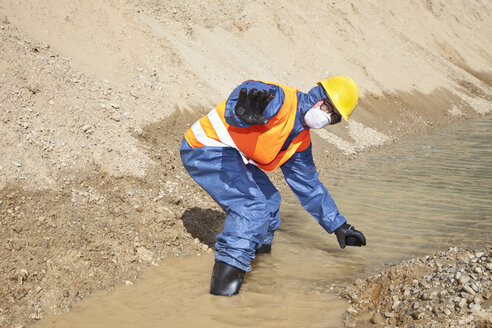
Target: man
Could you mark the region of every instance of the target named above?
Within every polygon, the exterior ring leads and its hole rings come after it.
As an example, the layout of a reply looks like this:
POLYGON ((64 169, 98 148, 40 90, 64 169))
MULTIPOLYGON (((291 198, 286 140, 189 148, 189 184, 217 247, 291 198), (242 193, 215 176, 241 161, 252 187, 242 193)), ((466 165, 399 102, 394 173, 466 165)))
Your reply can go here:
POLYGON ((339 212, 327 190, 319 180, 313 161, 309 129, 339 123, 343 117, 346 121, 356 106, 358 99, 358 87, 349 77, 334 76, 320 82, 306 94, 296 89, 276 83, 249 80, 238 86, 227 99, 193 125, 186 133, 181 145, 181 156, 184 166, 194 180, 211 195, 227 214, 223 230, 217 237, 215 263, 212 274, 210 293, 217 295, 233 295, 238 293, 246 272, 251 270, 250 264, 256 253, 270 252, 274 233, 280 224, 279 211, 281 199, 280 194, 262 170, 272 171, 280 167, 288 184, 304 207, 320 224, 329 233, 335 232, 340 247, 367 245, 363 233, 354 229, 339 212))

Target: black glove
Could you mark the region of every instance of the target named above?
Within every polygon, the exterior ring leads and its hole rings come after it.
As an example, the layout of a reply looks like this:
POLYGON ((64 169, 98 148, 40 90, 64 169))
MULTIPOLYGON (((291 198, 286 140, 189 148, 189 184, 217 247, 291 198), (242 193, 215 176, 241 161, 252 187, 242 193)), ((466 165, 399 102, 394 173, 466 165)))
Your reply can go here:
POLYGON ((275 98, 275 94, 267 92, 264 90, 259 91, 253 87, 248 93, 246 88, 242 88, 239 93, 239 96, 235 108, 236 115, 242 120, 246 123, 253 125, 260 124, 258 125, 263 125, 267 124, 269 120, 263 116, 263 113, 269 103, 275 98))
POLYGON ((351 224, 345 223, 334 231, 337 238, 339 244, 342 249, 346 246, 366 246, 366 241, 365 236, 359 231, 355 229, 351 224))

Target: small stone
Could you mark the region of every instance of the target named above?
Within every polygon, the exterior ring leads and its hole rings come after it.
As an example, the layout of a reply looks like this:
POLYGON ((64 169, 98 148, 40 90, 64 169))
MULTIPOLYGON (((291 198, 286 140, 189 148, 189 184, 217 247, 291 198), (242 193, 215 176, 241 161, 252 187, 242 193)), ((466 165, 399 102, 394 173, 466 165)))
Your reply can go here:
POLYGON ((120 105, 113 103, 112 103, 109 105, 113 108, 118 109, 120 108, 120 105))
POLYGON ((465 298, 462 298, 458 304, 459 307, 461 308, 465 308, 467 304, 467 302, 465 298))
POLYGON ((424 293, 421 295, 421 299, 424 300, 432 300, 432 298, 428 293, 424 293))
POLYGON ((18 167, 21 167, 22 165, 22 164, 16 161, 11 161, 12 164, 18 167))
POLYGON ((479 298, 481 297, 475 297, 473 301, 475 304, 481 304, 482 302, 483 301, 479 298))
POLYGON ((470 287, 471 286, 466 285, 464 287, 463 285, 463 290, 469 294, 474 295, 476 294, 474 290, 470 287))
POLYGON ((68 298, 70 294, 68 290, 64 290, 66 291, 63 291, 63 297, 67 298, 67 296, 68 298))
POLYGON ((487 263, 485 266, 487 270, 492 271, 492 263, 487 263))
POLYGON ((482 307, 478 304, 476 304, 472 302, 473 303, 470 303, 468 307, 473 311, 479 311, 481 308, 482 307))
POLYGON ((385 320, 382 315, 378 313, 374 313, 374 314, 371 319, 371 323, 378 325, 383 325, 385 324, 385 320))
POLYGON ((478 274, 482 274, 482 271, 480 267, 476 267, 474 271, 478 274))
POLYGON ((415 310, 419 308, 420 307, 420 303, 418 302, 414 302, 412 308, 415 310))
POLYGON ((390 312, 385 312, 384 315, 386 318, 392 318, 394 317, 394 313, 390 312))
POLYGON ((355 281, 355 285, 359 286, 364 284, 364 280, 363 280, 360 278, 356 278, 355 281))
POLYGON ((470 279, 470 277, 466 275, 462 275, 459 279, 460 284, 465 285, 470 279))
POLYGON ((133 285, 133 282, 132 282, 128 280, 126 280, 125 283, 128 287, 129 286, 133 285))
POLYGON ((90 130, 91 126, 89 125, 86 125, 82 126, 83 133, 84 132, 88 132, 90 130))
POLYGON ((451 312, 447 307, 446 309, 443 310, 445 311, 443 311, 446 316, 448 316, 452 313, 451 312))
POLYGON ((455 276, 455 280, 456 278, 458 280, 461 276, 462 275, 461 272, 458 271, 455 276))
POLYGON ((357 312, 357 310, 351 307, 347 308, 346 312, 350 314, 356 314, 357 312))
POLYGON ((202 246, 202 250, 206 251, 209 247, 207 247, 209 246, 205 244, 203 245, 202 246))
POLYGON ((480 290, 478 286, 474 283, 472 281, 471 286, 471 287, 475 292, 479 292, 480 290))
POLYGON ((49 100, 49 104, 52 105, 56 104, 55 103, 54 100, 49 100))

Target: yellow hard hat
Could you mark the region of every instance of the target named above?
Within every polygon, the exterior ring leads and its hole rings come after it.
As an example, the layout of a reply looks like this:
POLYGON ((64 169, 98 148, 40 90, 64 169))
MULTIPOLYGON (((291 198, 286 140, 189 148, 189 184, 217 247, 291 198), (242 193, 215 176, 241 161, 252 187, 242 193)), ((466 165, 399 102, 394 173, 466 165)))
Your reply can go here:
POLYGON ((358 100, 358 88, 356 84, 353 80, 348 77, 344 76, 333 76, 318 82, 324 89, 337 109, 345 120, 348 120, 348 118, 352 113, 357 104, 358 100))

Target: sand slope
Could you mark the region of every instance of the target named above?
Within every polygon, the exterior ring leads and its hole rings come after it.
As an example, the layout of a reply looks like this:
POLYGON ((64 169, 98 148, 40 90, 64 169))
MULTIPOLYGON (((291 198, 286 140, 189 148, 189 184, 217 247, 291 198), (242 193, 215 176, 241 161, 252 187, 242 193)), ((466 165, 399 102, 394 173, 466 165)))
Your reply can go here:
MULTIPOLYGON (((307 91, 318 80, 333 74, 351 75, 360 85, 362 101, 352 123, 334 129, 335 134, 360 149, 395 137, 410 124, 428 124, 439 120, 448 113, 455 115, 489 112, 491 74, 491 10, 488 1, 423 1, 304 2, 273 1, 265 3, 256 1, 245 3, 238 1, 198 2, 78 1, 61 4, 57 1, 1 1, 0 14, 3 18, 2 41, 2 85, 12 85, 2 89, 2 114, 10 122, 4 123, 2 131, 14 129, 16 116, 24 123, 34 122, 29 127, 6 138, 23 139, 41 124, 52 127, 60 117, 69 116, 58 130, 62 136, 80 134, 79 125, 95 126, 79 161, 74 154, 64 161, 77 168, 88 160, 93 160, 109 172, 142 175, 149 160, 136 146, 128 131, 162 119, 177 108, 208 108, 222 100, 235 85, 248 78, 279 81, 307 91), (389 137, 361 143, 366 136, 357 123, 378 131, 389 137), (21 94, 13 100, 12 94, 24 88, 41 89, 34 94, 21 94), (24 113, 28 107, 36 113, 37 117, 24 113), (116 151, 109 155, 102 147, 111 147, 116 151), (127 146, 123 152, 117 144, 122 142, 127 146), (39 70, 47 62, 53 66, 39 70), (124 162, 117 167, 112 164, 116 161, 124 162)), ((35 162, 31 173, 25 172, 26 178, 44 185, 52 176, 36 177, 37 168, 51 165, 33 155, 6 156, 19 162, 35 162)), ((64 154, 78 152, 83 142, 67 137, 64 154)), ((3 161, 2 184, 11 177, 16 168, 3 161)), ((56 143, 53 137, 46 136, 47 142, 56 143)), ((62 161, 62 154, 57 154, 56 160, 62 161)), ((1 146, 3 152, 13 150, 1 146)), ((337 139, 331 134, 330 143, 337 139)))
POLYGON ((65 311, 73 303, 96 289, 103 289, 137 276, 141 263, 149 263, 165 256, 187 254, 206 249, 195 237, 211 246, 219 215, 211 201, 194 185, 180 166, 177 148, 187 126, 227 96, 231 89, 244 80, 252 78, 282 82, 306 91, 322 78, 336 74, 350 75, 360 85, 361 100, 352 120, 315 133, 315 143, 323 144, 316 156, 329 156, 335 162, 371 147, 392 141, 406 134, 454 119, 468 118, 490 113, 492 94, 492 4, 488 1, 295 1, 190 1, 80 0, 65 2, 50 0, 11 1, 0 0, 0 230, 1 281, 5 287, 0 290, 0 326, 8 327, 38 319, 50 311, 65 311), (210 225, 197 224, 196 217, 210 225))

